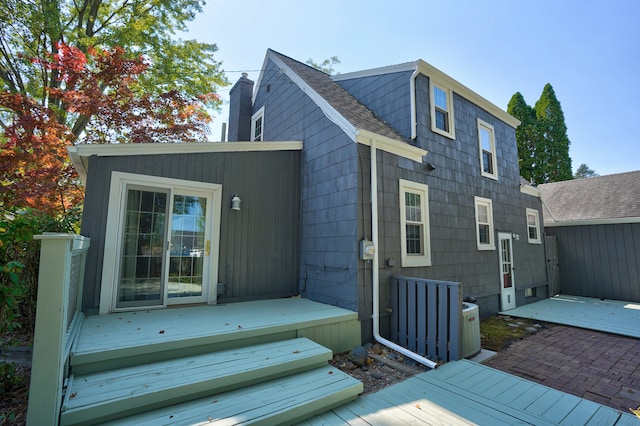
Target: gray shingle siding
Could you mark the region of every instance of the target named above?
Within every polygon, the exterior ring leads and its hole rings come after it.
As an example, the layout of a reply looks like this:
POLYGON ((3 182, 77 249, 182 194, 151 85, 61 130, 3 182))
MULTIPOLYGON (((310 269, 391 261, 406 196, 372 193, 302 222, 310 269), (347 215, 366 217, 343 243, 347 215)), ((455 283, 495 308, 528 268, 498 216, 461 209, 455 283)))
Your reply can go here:
POLYGON ((356 144, 336 125, 330 121, 316 104, 285 75, 280 73, 272 62, 268 61, 254 105, 254 112, 265 105, 264 135, 266 140, 304 140, 301 163, 300 260, 299 288, 302 295, 311 299, 357 311, 356 275, 357 263, 357 194, 358 184, 356 144))

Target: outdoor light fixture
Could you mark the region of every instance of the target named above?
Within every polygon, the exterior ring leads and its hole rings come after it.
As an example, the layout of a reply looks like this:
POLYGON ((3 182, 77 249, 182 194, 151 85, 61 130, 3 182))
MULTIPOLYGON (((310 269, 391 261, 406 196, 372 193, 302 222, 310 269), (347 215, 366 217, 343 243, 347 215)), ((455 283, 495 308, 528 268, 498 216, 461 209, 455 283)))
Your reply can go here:
POLYGON ((241 202, 241 200, 237 193, 235 193, 232 195, 231 206, 231 210, 239 211, 241 210, 240 206, 241 202))
POLYGON ((427 172, 428 171, 432 171, 436 169, 436 167, 432 164, 429 162, 425 164, 427 172))

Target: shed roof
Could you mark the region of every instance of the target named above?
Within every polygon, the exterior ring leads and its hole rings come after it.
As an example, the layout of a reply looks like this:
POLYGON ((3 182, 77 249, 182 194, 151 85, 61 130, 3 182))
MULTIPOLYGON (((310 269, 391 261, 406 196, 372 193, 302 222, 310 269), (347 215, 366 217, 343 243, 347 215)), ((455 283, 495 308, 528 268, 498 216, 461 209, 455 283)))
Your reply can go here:
POLYGON ((624 173, 587 178, 544 184, 538 186, 542 198, 544 223, 545 226, 560 226, 601 223, 615 223, 640 222, 640 171, 633 171, 624 173))

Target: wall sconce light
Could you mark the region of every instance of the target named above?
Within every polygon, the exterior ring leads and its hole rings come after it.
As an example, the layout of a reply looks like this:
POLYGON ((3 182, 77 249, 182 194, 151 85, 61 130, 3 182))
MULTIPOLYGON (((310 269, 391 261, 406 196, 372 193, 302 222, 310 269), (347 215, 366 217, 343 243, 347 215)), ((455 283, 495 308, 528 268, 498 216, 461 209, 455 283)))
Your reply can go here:
POLYGON ((237 193, 235 193, 232 195, 231 206, 231 210, 238 211, 242 210, 241 209, 240 207, 241 201, 241 200, 237 193))
POLYGON ((425 164, 426 170, 430 172, 436 169, 436 167, 432 164, 429 162, 425 164))

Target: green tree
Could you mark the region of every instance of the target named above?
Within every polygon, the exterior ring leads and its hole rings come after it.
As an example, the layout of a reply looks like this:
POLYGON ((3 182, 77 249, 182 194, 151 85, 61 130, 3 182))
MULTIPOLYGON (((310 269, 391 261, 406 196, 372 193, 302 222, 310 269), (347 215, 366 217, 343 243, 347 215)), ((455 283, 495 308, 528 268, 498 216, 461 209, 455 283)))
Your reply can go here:
POLYGON ((522 122, 516 130, 516 137, 518 149, 520 172, 524 178, 536 184, 568 180, 573 178, 569 153, 569 142, 563 111, 551 85, 547 83, 534 107, 528 106, 520 92, 515 93, 509 102, 507 111, 522 122))
POLYGON ((594 177, 599 176, 596 172, 588 167, 587 164, 583 163, 578 168, 574 176, 575 179, 594 177))
POLYGON ((325 73, 329 75, 339 74, 340 73, 335 71, 334 66, 341 63, 337 56, 333 56, 330 58, 326 59, 320 63, 316 63, 313 59, 308 59, 306 63, 316 69, 325 73))
POLYGON ((529 181, 535 182, 537 179, 536 173, 537 169, 536 158, 537 160, 536 147, 536 137, 535 133, 536 129, 536 124, 535 111, 525 101, 521 93, 517 92, 512 97, 509 102, 507 112, 522 122, 516 130, 516 138, 518 150, 520 173, 522 177, 529 181))
MULTIPOLYGON (((56 71, 30 59, 45 58, 48 53, 58 54, 59 42, 75 46, 86 53, 92 48, 108 51, 116 47, 121 48, 132 59, 143 56, 150 68, 139 80, 135 89, 140 93, 157 94, 177 91, 188 97, 216 93, 219 87, 228 84, 218 62, 212 58, 217 49, 216 45, 174 38, 177 31, 186 31, 186 23, 192 20, 202 10, 203 0, 79 0, 74 2, 58 0, 1 0, 0 5, 0 92, 23 95, 55 111, 59 123, 70 128, 79 142, 90 118, 69 111, 65 108, 61 99, 50 97, 50 89, 62 89, 65 84, 56 71)), ((0 109, 0 126, 5 129, 14 118, 14 112, 0 109)), ((217 109, 222 101, 217 97, 210 97, 205 101, 209 108, 217 109)), ((106 92, 110 89, 105 86, 101 89, 106 92)))
POLYGON ((537 154, 540 159, 542 168, 544 171, 541 176, 542 181, 537 183, 555 182, 573 179, 571 163, 571 159, 569 155, 569 148, 570 142, 567 135, 567 128, 565 122, 564 115, 560 104, 551 85, 546 83, 540 98, 534 106, 538 128, 537 133, 542 143, 543 150, 538 149, 537 154))

